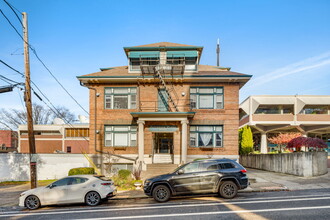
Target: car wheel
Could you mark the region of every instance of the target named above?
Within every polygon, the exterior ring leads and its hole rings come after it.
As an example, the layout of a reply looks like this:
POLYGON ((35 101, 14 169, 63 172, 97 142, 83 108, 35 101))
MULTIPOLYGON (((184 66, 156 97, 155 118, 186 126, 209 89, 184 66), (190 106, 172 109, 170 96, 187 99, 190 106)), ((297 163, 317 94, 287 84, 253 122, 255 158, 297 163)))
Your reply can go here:
POLYGON ((85 197, 85 203, 90 206, 95 206, 99 204, 100 204, 101 200, 101 198, 99 194, 100 193, 98 193, 94 191, 90 192, 88 192, 85 197))
POLYGON ((222 196, 224 198, 229 199, 234 198, 237 194, 238 190, 237 186, 234 182, 230 181, 225 181, 220 185, 219 192, 220 196, 222 196))
POLYGON ((38 197, 34 195, 32 195, 28 196, 25 200, 25 207, 31 210, 38 209, 40 206, 40 201, 38 197))
POLYGON ((155 187, 153 191, 153 198, 158 202, 165 202, 169 200, 171 196, 171 194, 170 190, 167 186, 163 185, 159 185, 155 187))

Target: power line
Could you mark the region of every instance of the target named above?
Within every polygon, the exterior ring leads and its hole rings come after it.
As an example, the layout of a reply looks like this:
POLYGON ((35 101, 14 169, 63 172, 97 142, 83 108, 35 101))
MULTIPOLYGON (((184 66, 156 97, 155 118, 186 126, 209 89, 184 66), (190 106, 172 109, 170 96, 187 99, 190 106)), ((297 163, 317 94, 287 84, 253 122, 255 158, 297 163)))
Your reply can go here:
POLYGON ((59 81, 55 76, 45 64, 39 57, 37 54, 36 50, 30 47, 33 52, 34 53, 36 57, 45 68, 56 81, 62 88, 76 103, 80 108, 88 114, 89 114, 87 110, 84 109, 80 103, 78 103, 78 102, 67 90, 59 81))
POLYGON ((24 38, 22 36, 11 22, 1 9, 0 10, 1 13, 10 25, 20 37, 24 42, 24 38))
POLYGON ((14 83, 17 84, 21 84, 19 82, 12 80, 0 74, 0 79, 2 79, 10 82, 10 84, 14 83))
POLYGON ((16 72, 24 77, 25 77, 25 75, 19 71, 15 69, 6 63, 2 60, 0 58, 0 62, 9 68, 16 72))
POLYGON ((21 13, 21 12, 9 3, 5 0, 4 1, 10 8, 14 13, 21 24, 23 27, 23 25, 22 21, 18 15, 15 10, 16 10, 21 13))
POLYGON ((27 43, 29 47, 33 53, 35 55, 37 59, 44 67, 55 80, 61 87, 74 101, 80 108, 88 114, 89 114, 87 110, 79 103, 78 102, 68 91, 60 82, 46 65, 41 59, 38 55, 36 50, 27 42, 25 42, 24 38, 22 36, 10 21, 6 15, 5 15, 1 9, 0 10, 1 14, 4 16, 11 26, 25 43, 27 43))
POLYGON ((13 84, 5 80, 0 77, 0 81, 1 80, 11 85, 13 84))

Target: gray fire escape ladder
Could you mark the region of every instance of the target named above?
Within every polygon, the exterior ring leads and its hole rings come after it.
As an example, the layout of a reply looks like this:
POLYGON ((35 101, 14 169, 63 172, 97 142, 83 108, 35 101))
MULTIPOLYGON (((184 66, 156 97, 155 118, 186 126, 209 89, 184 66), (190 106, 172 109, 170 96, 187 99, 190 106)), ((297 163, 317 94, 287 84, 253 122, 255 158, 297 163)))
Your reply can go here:
MULTIPOLYGON (((163 78, 159 70, 157 70, 156 73, 156 75, 159 79, 162 86, 165 90, 165 91, 168 96, 169 102, 171 103, 177 113, 179 110, 176 103, 175 103, 173 98, 171 94, 172 93, 176 92, 174 91, 174 87, 168 88, 168 87, 163 78)), ((170 110, 171 110, 170 106, 169 109, 170 110)))

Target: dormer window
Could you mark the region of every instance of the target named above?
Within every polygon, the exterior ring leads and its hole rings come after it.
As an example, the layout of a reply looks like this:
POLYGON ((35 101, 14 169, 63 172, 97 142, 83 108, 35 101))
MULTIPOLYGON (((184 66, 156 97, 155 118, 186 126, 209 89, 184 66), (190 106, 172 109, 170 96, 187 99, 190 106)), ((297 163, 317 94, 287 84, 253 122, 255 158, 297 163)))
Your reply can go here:
POLYGON ((139 71, 141 65, 158 65, 159 63, 159 56, 160 52, 158 51, 131 51, 129 54, 130 70, 137 71, 139 71))
POLYGON ((196 70, 197 68, 197 59, 198 55, 197 51, 167 51, 167 58, 166 63, 170 65, 181 65, 179 64, 185 65, 185 70, 196 70))

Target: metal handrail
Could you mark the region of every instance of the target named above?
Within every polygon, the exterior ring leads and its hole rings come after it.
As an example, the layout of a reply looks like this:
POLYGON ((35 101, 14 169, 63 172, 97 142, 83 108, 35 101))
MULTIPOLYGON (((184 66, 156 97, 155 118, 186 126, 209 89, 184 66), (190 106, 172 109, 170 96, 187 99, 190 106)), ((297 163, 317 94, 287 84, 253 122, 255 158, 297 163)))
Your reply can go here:
MULTIPOLYGON (((140 101, 139 104, 139 111, 149 110, 153 112, 160 112, 159 107, 158 105, 159 101, 140 101)), ((179 99, 178 102, 179 104, 181 100, 183 102, 189 102, 187 103, 183 103, 179 105, 177 105, 178 108, 182 110, 183 109, 191 110, 190 99, 179 99)))

